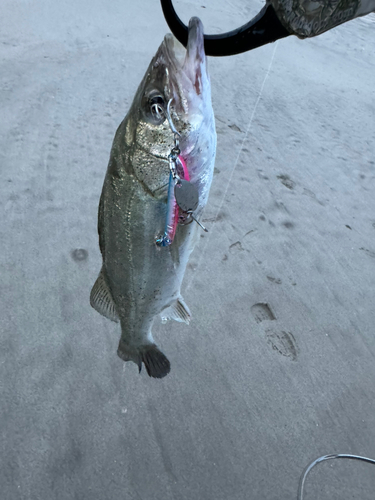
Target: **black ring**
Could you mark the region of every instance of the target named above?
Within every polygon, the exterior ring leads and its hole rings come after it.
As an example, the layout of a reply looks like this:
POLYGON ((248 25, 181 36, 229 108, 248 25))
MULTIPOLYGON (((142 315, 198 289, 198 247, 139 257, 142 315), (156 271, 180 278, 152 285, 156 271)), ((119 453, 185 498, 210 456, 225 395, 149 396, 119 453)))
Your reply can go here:
MULTIPOLYGON (((204 35, 204 46, 206 55, 211 56, 228 56, 242 53, 285 37, 291 35, 283 26, 277 17, 272 5, 266 5, 250 22, 234 30, 218 35, 204 35)), ((167 23, 174 36, 186 47, 188 38, 188 28, 180 19, 176 13, 171 0, 161 0, 161 4, 164 16, 167 23)))

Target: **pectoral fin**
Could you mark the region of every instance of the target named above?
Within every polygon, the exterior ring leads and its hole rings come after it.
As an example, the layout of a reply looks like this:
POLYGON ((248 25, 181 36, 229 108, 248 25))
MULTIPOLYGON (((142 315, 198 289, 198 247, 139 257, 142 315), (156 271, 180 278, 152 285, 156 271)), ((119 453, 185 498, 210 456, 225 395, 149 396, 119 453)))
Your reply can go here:
POLYGON ((90 298, 90 303, 93 308, 102 315, 111 320, 115 322, 119 322, 119 319, 114 301, 112 297, 110 289, 106 281, 102 267, 102 269, 91 291, 90 298))

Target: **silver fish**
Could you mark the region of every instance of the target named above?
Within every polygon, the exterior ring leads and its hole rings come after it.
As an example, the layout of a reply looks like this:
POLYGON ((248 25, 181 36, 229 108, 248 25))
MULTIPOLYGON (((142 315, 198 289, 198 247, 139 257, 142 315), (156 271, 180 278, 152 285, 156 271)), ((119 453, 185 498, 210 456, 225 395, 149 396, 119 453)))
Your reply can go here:
POLYGON ((189 323, 191 314, 181 295, 180 290, 187 263, 201 230, 195 222, 182 217, 177 225, 172 243, 168 246, 158 246, 156 242, 164 232, 167 215, 167 202, 170 173, 169 155, 175 145, 173 127, 178 131, 180 154, 186 164, 190 181, 197 189, 200 201, 193 215, 199 219, 206 204, 213 175, 216 146, 216 136, 211 97, 211 91, 203 42, 203 26, 199 18, 192 18, 189 23, 188 45, 186 50, 170 33, 166 35, 151 63, 137 91, 129 112, 116 131, 99 205, 98 226, 99 244, 103 260, 102 269, 91 291, 90 304, 102 315, 121 324, 122 333, 117 353, 122 360, 135 362, 141 371, 143 361, 149 376, 159 378, 169 374, 170 362, 154 343, 151 328, 155 317, 160 314, 164 320, 171 319, 189 323))

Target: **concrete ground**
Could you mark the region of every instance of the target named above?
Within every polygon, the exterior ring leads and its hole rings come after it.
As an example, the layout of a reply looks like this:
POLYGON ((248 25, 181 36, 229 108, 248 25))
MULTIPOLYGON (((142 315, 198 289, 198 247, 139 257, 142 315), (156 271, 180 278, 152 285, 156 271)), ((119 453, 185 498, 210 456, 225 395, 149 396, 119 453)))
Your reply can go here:
MULTIPOLYGON (((89 305, 89 293, 102 263, 97 240, 97 208, 113 136, 152 57, 168 29, 158 1, 2 0, 0 7, 0 78, 1 100, 0 141, 0 278, 1 498, 5 500, 250 500, 287 500, 295 498, 302 468, 319 455, 336 452, 375 457, 375 318, 374 295, 375 265, 375 56, 375 15, 352 21, 317 38, 303 41, 292 37, 242 55, 209 60, 218 137, 217 161, 210 199, 203 221, 210 230, 194 251, 185 276, 184 296, 194 316, 190 326, 173 323, 155 325, 155 338, 172 363, 172 371, 164 380, 152 380, 133 364, 124 364, 116 355, 120 327, 97 314, 89 305)), ((373 499, 375 484, 374 467, 363 463, 333 460, 314 468, 307 482, 306 499, 373 499)), ((176 9, 186 23, 192 14, 201 17, 208 33, 234 29, 257 13, 263 3, 238 0, 212 2, 175 0, 176 9)))

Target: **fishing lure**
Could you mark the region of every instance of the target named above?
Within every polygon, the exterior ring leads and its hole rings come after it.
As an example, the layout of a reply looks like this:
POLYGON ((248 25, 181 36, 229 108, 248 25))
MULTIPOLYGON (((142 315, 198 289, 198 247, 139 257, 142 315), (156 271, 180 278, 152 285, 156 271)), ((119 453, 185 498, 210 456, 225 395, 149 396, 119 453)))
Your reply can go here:
POLYGON ((199 194, 197 188, 190 181, 189 173, 185 162, 183 158, 180 154, 179 142, 178 138, 180 135, 173 123, 170 113, 170 109, 171 99, 168 103, 166 112, 165 113, 174 136, 174 145, 168 157, 170 170, 168 190, 167 206, 167 210, 164 234, 156 239, 156 244, 161 247, 165 247, 171 245, 174 239, 178 224, 187 224, 194 220, 204 231, 209 232, 194 216, 193 213, 199 205, 199 194))

